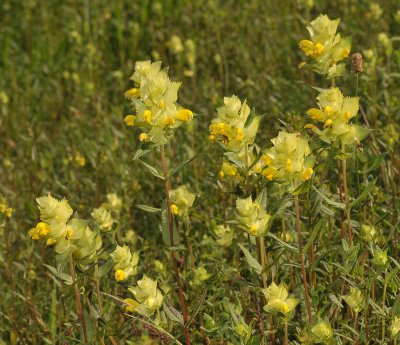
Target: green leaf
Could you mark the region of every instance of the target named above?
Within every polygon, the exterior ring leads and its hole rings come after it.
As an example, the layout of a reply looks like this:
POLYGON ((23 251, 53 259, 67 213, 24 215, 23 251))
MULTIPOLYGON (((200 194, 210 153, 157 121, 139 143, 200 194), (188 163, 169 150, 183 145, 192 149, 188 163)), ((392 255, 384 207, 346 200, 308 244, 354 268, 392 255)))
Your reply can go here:
POLYGON ((386 153, 384 153, 376 157, 375 158, 371 164, 363 169, 362 173, 365 174, 369 173, 369 172, 373 171, 379 167, 382 163, 385 157, 386 157, 386 153))
POLYGON ((162 221, 160 227, 162 233, 162 237, 165 245, 169 247, 170 250, 178 250, 179 246, 177 247, 175 246, 180 244, 179 234, 176 227, 175 222, 173 222, 173 229, 172 233, 173 237, 173 246, 171 246, 170 232, 169 229, 168 217, 166 207, 166 202, 161 213, 161 219, 162 221))
POLYGON ((147 205, 143 205, 139 204, 140 205, 135 205, 135 207, 140 209, 146 212, 153 213, 159 213, 163 210, 159 208, 155 208, 147 205))
POLYGON ((145 162, 139 159, 139 163, 140 161, 146 169, 154 176, 163 180, 164 180, 164 177, 160 169, 157 168, 152 166, 145 162))
POLYGON ((172 307, 169 307, 165 304, 167 303, 163 303, 163 310, 167 316, 171 321, 176 322, 183 326, 183 317, 181 313, 179 311, 172 307))
POLYGON ((325 217, 321 219, 318 222, 315 226, 309 238, 309 239, 303 249, 304 253, 307 253, 309 248, 312 244, 319 233, 320 231, 326 223, 326 219, 325 217))
POLYGON ((298 195, 303 194, 309 191, 311 183, 311 180, 307 180, 295 189, 292 193, 294 195, 298 195))
POLYGON ((112 268, 114 264, 114 262, 110 259, 104 263, 104 264, 100 266, 98 274, 99 276, 99 278, 106 276, 112 268))
POLYGON ((181 163, 175 168, 170 170, 169 175, 170 176, 172 176, 178 172, 182 169, 189 163, 203 154, 202 153, 200 154, 195 155, 189 159, 186 160, 181 163))
POLYGON ((372 189, 374 187, 377 180, 376 178, 374 181, 369 184, 366 188, 364 188, 360 195, 359 195, 357 199, 356 199, 349 204, 349 207, 352 208, 356 206, 366 199, 368 196, 368 195, 372 189))
POLYGON ((262 270, 262 268, 260 264, 251 254, 245 247, 240 244, 238 244, 240 248, 243 252, 247 261, 247 262, 251 268, 252 268, 259 274, 261 274, 262 270))
POLYGON ((62 272, 59 272, 55 267, 45 264, 43 265, 47 268, 48 268, 51 273, 61 280, 67 285, 71 285, 73 284, 72 277, 69 275, 62 272))
POLYGON ((330 205, 339 209, 345 210, 346 208, 345 204, 343 203, 337 202, 330 199, 317 189, 317 188, 313 186, 312 188, 319 194, 326 203, 330 205))
POLYGON ((298 248, 295 247, 283 241, 274 234, 268 231, 267 236, 272 238, 284 247, 285 247, 289 250, 293 252, 298 253, 298 248))

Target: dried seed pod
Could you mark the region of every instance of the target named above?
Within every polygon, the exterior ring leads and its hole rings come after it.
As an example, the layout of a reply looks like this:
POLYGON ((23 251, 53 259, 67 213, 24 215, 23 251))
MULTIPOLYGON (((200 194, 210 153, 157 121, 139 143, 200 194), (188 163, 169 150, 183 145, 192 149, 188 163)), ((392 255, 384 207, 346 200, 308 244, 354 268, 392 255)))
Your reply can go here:
POLYGON ((362 71, 363 69, 363 61, 362 54, 360 53, 354 53, 352 56, 352 68, 355 73, 358 73, 362 71))

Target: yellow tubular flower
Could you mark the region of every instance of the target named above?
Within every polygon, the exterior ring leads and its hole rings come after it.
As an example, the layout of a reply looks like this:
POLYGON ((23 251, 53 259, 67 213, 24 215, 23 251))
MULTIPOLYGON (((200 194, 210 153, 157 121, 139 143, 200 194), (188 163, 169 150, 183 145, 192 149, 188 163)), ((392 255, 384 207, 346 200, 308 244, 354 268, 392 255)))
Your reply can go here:
POLYGON ((152 122, 152 112, 149 110, 145 110, 143 113, 143 118, 145 122, 150 123, 152 122))
POLYGON ((256 224, 252 224, 249 229, 250 234, 255 235, 257 234, 257 228, 258 228, 256 224))
POLYGON ((55 245, 57 241, 53 238, 49 238, 48 240, 47 238, 46 245, 47 246, 51 246, 55 245))
POLYGON ((29 235, 32 240, 39 240, 40 238, 39 232, 37 228, 33 228, 28 231, 28 233, 29 235))
POLYGON ((124 270, 118 269, 115 272, 115 277, 116 281, 122 281, 126 279, 126 274, 124 270))
POLYGON ((315 108, 311 108, 307 111, 307 115, 309 115, 311 119, 319 121, 322 121, 324 117, 324 116, 323 112, 319 109, 315 108))
POLYGON ((179 215, 179 207, 177 205, 173 204, 172 204, 170 208, 171 209, 171 213, 175 215, 179 215))
POLYGON ((332 119, 327 119, 324 124, 325 129, 326 128, 328 128, 332 127, 333 121, 332 119))
POLYGON ((330 117, 332 115, 332 111, 333 111, 332 107, 328 105, 328 107, 327 105, 324 109, 324 113, 325 111, 326 116, 330 117))
POLYGON ((128 90, 124 93, 125 97, 132 98, 139 98, 140 96, 140 89, 136 88, 132 88, 128 90))
POLYGON ((286 170, 290 172, 293 170, 293 165, 291 159, 287 159, 286 164, 286 170))
POLYGON ((72 237, 74 233, 72 228, 70 227, 69 227, 66 232, 65 238, 68 240, 70 240, 72 237))
POLYGON ((238 127, 236 137, 235 139, 238 141, 242 141, 243 139, 243 131, 240 127, 239 129, 238 127))
POLYGON ((324 45, 320 43, 316 43, 314 48, 313 57, 319 56, 323 53, 324 49, 324 45))
POLYGON ((303 172, 303 176, 304 180, 309 180, 312 176, 314 172, 312 168, 308 168, 303 172))
POLYGON ((349 49, 343 49, 341 53, 341 56, 343 59, 347 58, 350 52, 349 49))
POLYGON ((314 46, 313 42, 309 40, 303 40, 299 42, 299 46, 302 51, 307 55, 309 56, 312 53, 314 46))
POLYGON ((49 225, 43 222, 39 222, 36 227, 37 230, 39 235, 42 237, 47 236, 47 233, 48 235, 50 229, 49 225))
POLYGON ((159 110, 160 109, 163 109, 165 106, 165 104, 164 100, 161 100, 158 105, 159 110))
POLYGON ((225 175, 225 174, 221 169, 221 172, 220 170, 218 174, 221 179, 223 179, 225 175))
POLYGON ((144 132, 140 134, 139 137, 139 141, 144 142, 148 140, 148 134, 144 132))
POLYGON ((215 142, 215 135, 209 135, 208 138, 209 142, 215 142))
POLYGON ((267 155, 265 154, 263 155, 262 155, 260 159, 262 163, 266 166, 270 166, 273 162, 271 158, 267 155))
POLYGON ((187 109, 180 109, 175 117, 179 120, 183 122, 186 122, 192 119, 193 118, 193 114, 191 110, 187 109))
POLYGON ((135 126, 135 124, 136 116, 132 115, 128 115, 124 118, 124 122, 129 126, 133 126, 131 127, 135 126))
POLYGON ((171 117, 167 117, 164 121, 164 126, 167 127, 173 126, 175 123, 175 119, 171 117))
POLYGON ((346 111, 345 113, 344 111, 343 118, 343 122, 346 123, 347 123, 350 117, 350 112, 346 111))

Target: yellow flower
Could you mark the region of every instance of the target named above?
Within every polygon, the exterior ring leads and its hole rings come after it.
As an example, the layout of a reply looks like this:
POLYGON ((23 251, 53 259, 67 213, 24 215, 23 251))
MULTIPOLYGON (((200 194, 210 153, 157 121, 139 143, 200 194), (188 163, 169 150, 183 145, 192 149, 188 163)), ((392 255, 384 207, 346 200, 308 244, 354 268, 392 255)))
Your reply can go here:
POLYGON ((126 279, 126 274, 124 270, 119 269, 115 271, 115 277, 116 281, 122 281, 126 279))
POLYGON ((191 110, 187 109, 180 109, 177 114, 175 118, 183 122, 186 122, 192 119, 193 118, 193 114, 191 110))
POLYGON ((73 236, 74 232, 72 228, 73 227, 68 227, 67 231, 66 232, 65 238, 68 240, 70 240, 73 236))
POLYGON ((179 215, 179 207, 177 205, 173 204, 172 204, 170 208, 171 209, 171 213, 175 215, 179 215))
POLYGON ((128 90, 124 93, 125 97, 130 98, 139 98, 141 94, 140 93, 140 89, 138 88, 132 88, 128 90))
POLYGON ((124 122, 129 126, 133 126, 131 127, 135 126, 135 124, 136 116, 132 115, 128 115, 124 118, 124 122))
POLYGON ((326 128, 328 128, 332 127, 333 123, 333 120, 331 119, 327 119, 324 124, 325 129, 326 128))
POLYGON ((32 240, 39 240, 40 238, 39 232, 37 228, 33 228, 28 231, 28 233, 29 235, 32 240))
POLYGON ((47 239, 46 244, 46 246, 52 246, 56 244, 57 243, 56 239, 52 238, 48 238, 50 239, 47 239))
POLYGON ((324 116, 323 112, 320 110, 316 108, 311 108, 307 111, 307 115, 309 115, 311 119, 319 121, 323 120, 324 116))
POLYGON ((49 234, 50 229, 49 225, 43 222, 39 222, 36 227, 37 231, 38 229, 38 234, 41 236, 47 236, 48 232, 49 234))
POLYGON ((167 127, 173 126, 175 123, 175 119, 171 117, 167 117, 164 121, 164 126, 167 127))
POLYGON ((148 140, 148 134, 144 132, 140 134, 139 137, 139 141, 144 142, 148 140))
POLYGON ((303 172, 303 176, 304 180, 309 180, 312 176, 314 172, 312 168, 308 168, 303 172))
POLYGON ((144 122, 151 123, 152 121, 152 112, 150 110, 146 110, 143 112, 143 116, 144 122))

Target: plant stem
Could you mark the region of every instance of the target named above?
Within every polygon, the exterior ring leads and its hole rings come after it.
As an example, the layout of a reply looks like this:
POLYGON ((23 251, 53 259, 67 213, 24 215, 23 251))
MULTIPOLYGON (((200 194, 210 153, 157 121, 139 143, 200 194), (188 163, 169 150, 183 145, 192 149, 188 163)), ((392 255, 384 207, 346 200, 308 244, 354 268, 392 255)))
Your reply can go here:
MULTIPOLYGON (((385 276, 383 292, 382 301, 382 309, 384 313, 385 307, 385 303, 387 287, 387 270, 385 270, 385 276)), ((385 327, 386 321, 385 323, 385 318, 386 317, 382 316, 382 343, 384 343, 385 337, 385 327)))
POLYGON ((81 323, 83 337, 85 342, 88 342, 87 338, 86 325, 83 312, 78 287, 76 279, 76 275, 75 271, 74 262, 71 253, 69 265, 70 263, 70 274, 72 278, 73 285, 75 297, 76 307, 77 313, 81 323))
POLYGON ((288 336, 288 323, 285 319, 284 325, 285 339, 285 340, 284 344, 287 345, 289 345, 288 336))
POLYGON ((303 251, 302 238, 302 233, 300 219, 300 211, 299 206, 298 195, 294 195, 294 199, 296 215, 296 224, 298 236, 298 242, 300 259, 301 263, 302 273, 303 283, 305 294, 307 310, 309 324, 311 324, 312 320, 311 306, 310 301, 309 293, 307 285, 307 277, 305 268, 303 251))
MULTIPOLYGON (((338 170, 338 175, 339 193, 339 199, 340 203, 343 203, 343 196, 342 177, 342 172, 340 160, 338 158, 337 162, 338 170)), ((341 223, 341 238, 344 239, 345 237, 344 215, 344 214, 343 210, 340 211, 341 215, 340 219, 341 223)))
POLYGON ((352 235, 351 220, 350 216, 349 197, 347 185, 347 174, 346 159, 344 159, 343 162, 342 166, 343 178, 343 185, 345 197, 346 210, 347 224, 347 229, 350 246, 352 243, 352 235))
MULTIPOLYGON (((165 145, 161 145, 160 148, 162 169, 165 182, 165 187, 167 208, 168 226, 169 230, 170 244, 171 248, 174 247, 173 230, 173 220, 171 211, 170 206, 171 206, 170 199, 170 189, 171 191, 169 176, 168 164, 165 153, 164 146, 165 145)), ((188 327, 186 326, 188 319, 184 296, 182 286, 179 269, 176 259, 174 250, 171 249, 171 258, 173 262, 174 268, 179 294, 182 311, 184 326, 184 330, 186 345, 191 345, 190 336, 188 327)))

